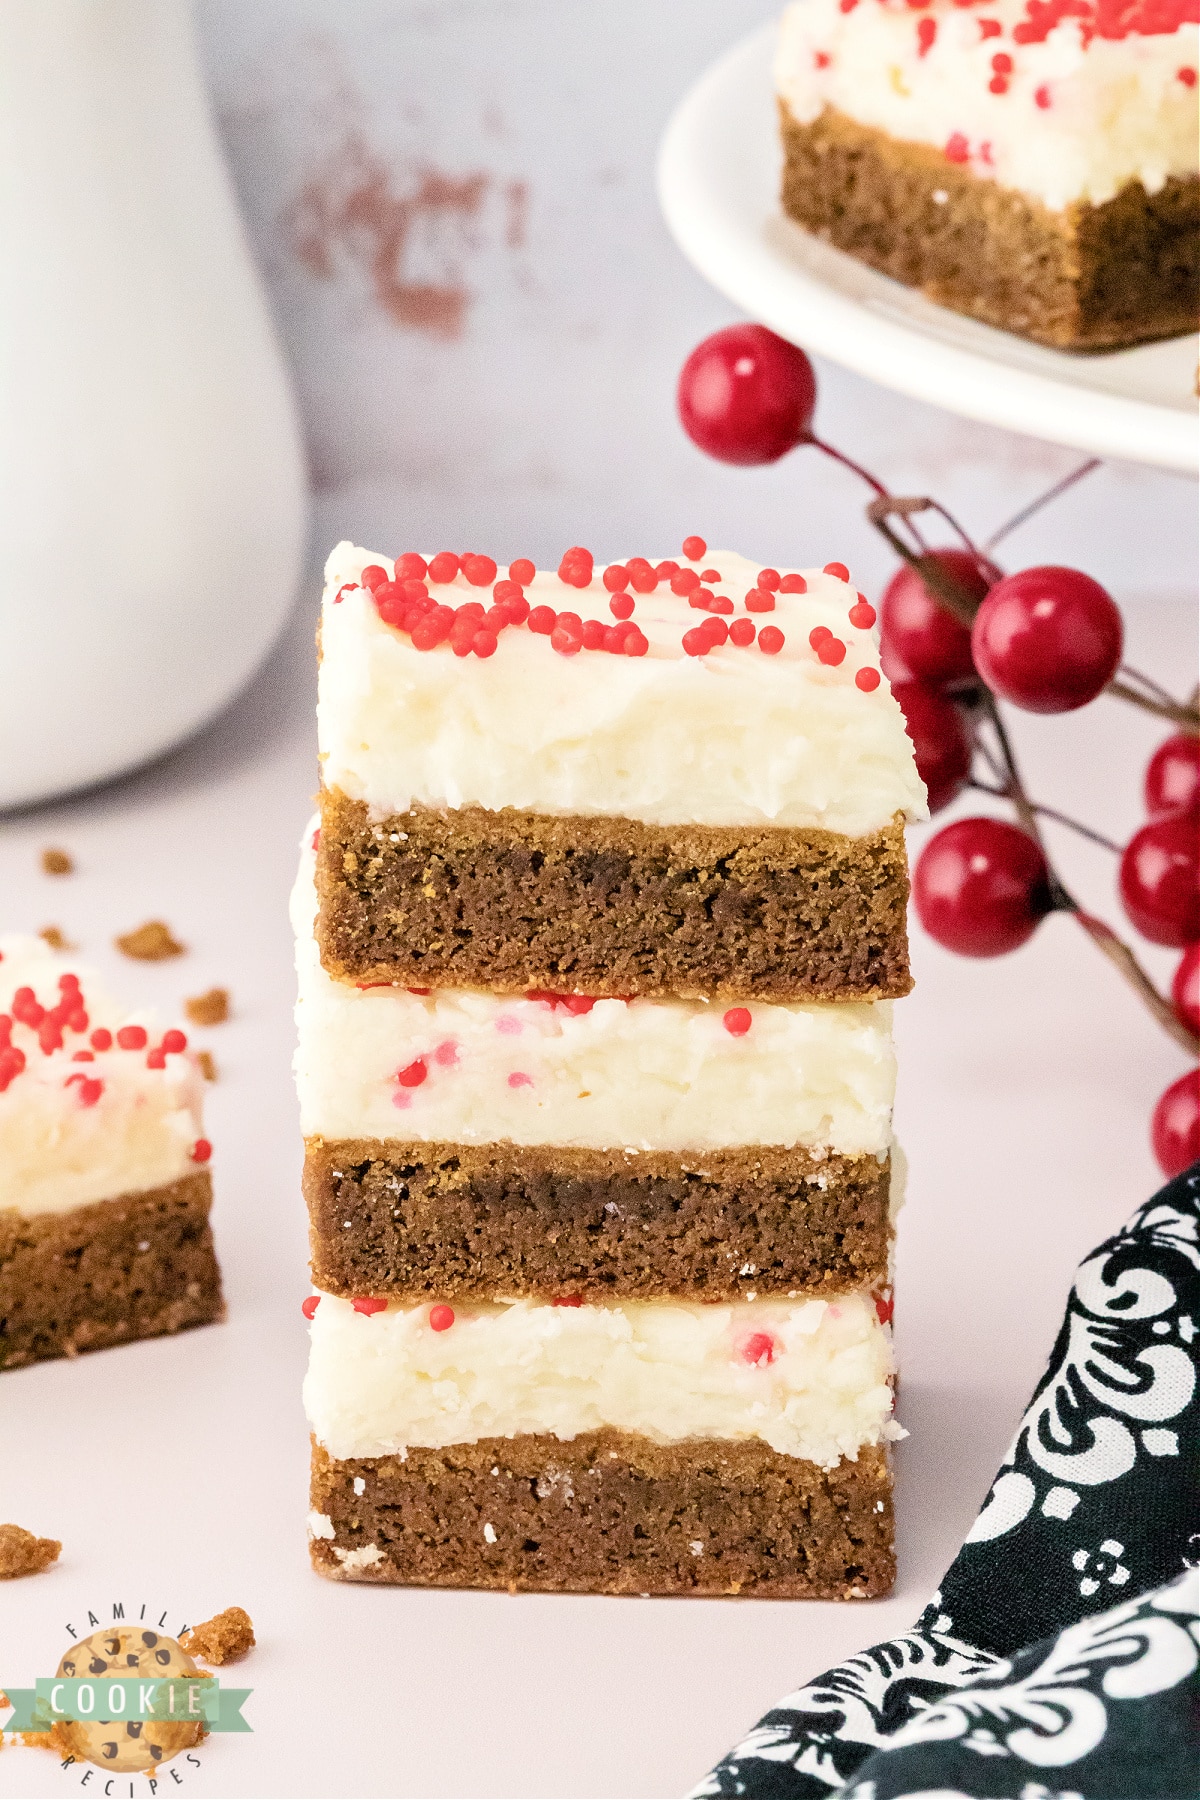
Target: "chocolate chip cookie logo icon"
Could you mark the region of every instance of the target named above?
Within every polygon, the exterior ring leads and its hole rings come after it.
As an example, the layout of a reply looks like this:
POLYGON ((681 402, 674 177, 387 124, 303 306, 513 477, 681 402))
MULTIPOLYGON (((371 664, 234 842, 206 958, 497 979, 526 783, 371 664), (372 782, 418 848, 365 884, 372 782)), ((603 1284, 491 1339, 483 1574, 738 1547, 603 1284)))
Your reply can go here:
MULTIPOLYGON (((15 1733, 29 1734, 59 1755, 64 1770, 88 1762, 112 1775, 147 1776, 146 1793, 157 1793, 156 1773, 183 1755, 193 1768, 200 1767, 196 1750, 211 1731, 251 1731, 240 1710, 251 1689, 222 1688, 216 1676, 201 1668, 178 1640, 142 1620, 123 1623, 124 1608, 114 1605, 114 1623, 68 1644, 52 1677, 38 1677, 35 1688, 6 1687, 13 1713, 5 1728, 15 1733)), ((119 1790, 109 1783, 102 1790, 111 1795, 119 1790)), ((173 1770, 172 1779, 179 1786, 180 1774, 173 1770)))

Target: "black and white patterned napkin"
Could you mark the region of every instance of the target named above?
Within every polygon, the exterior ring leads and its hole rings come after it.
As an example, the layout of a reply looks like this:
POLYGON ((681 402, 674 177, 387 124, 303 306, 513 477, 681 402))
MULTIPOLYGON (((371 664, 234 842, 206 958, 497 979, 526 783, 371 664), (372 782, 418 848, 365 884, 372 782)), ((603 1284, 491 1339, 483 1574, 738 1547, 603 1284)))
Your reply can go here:
POLYGON ((1080 1265, 1048 1366, 967 1540, 912 1632, 861 1653, 779 1702, 697 1788, 693 1796, 747 1796, 754 1800, 1047 1800, 1198 1800, 1200 1773, 1200 1163, 1169 1183, 1080 1265))

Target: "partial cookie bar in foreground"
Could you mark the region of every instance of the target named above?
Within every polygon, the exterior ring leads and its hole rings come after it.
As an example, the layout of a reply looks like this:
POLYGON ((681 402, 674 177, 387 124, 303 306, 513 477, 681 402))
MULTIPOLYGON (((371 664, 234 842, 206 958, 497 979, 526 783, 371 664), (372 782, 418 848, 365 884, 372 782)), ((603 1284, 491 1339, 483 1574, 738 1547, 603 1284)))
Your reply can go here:
POLYGON ((487 655, 466 661, 424 642, 441 627, 404 606, 452 608, 478 603, 479 588, 460 571, 449 581, 389 582, 377 557, 343 543, 327 562, 318 717, 322 774, 318 937, 325 969, 342 981, 634 997, 844 1001, 902 996, 910 987, 905 915, 908 888, 902 824, 927 813, 902 715, 879 673, 871 610, 841 569, 779 573, 727 552, 706 553, 703 568, 658 576, 647 562, 536 573, 501 606, 525 610, 521 619, 487 633, 487 655), (633 616, 614 620, 613 600, 633 616))
POLYGON ((340 1579, 550 1591, 729 1594, 785 1598, 865 1598, 888 1590, 895 1575, 888 1445, 893 1438, 890 1335, 867 1296, 847 1295, 836 1300, 696 1307, 667 1300, 623 1307, 509 1306, 369 1310, 323 1295, 315 1306, 305 1399, 314 1436, 309 1539, 315 1567, 340 1579))
POLYGON ((146 1013, 127 1012, 107 997, 90 973, 34 938, 0 937, 0 1369, 168 1333, 223 1318, 221 1284, 209 1220, 212 1192, 201 1113, 202 1078, 180 1030, 157 1031, 146 1013))

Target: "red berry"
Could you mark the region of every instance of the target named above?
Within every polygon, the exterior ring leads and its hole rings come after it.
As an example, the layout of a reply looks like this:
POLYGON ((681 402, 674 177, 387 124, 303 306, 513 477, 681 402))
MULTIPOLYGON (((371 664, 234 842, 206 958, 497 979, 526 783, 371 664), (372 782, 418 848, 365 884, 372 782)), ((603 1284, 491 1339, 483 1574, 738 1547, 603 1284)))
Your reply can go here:
POLYGON ((429 1323, 432 1330, 439 1333, 448 1330, 455 1323, 455 1314, 452 1307, 442 1304, 431 1307, 429 1317, 429 1323))
POLYGON ((1200 1158, 1200 1070, 1192 1069, 1174 1083, 1160 1097, 1152 1115, 1151 1136, 1154 1153, 1164 1174, 1169 1178, 1181 1174, 1200 1158))
POLYGON ((631 596, 624 593, 614 594, 609 604, 610 611, 617 620, 627 620, 632 616, 635 604, 631 596))
POLYGON ((1005 577, 993 586, 977 612, 971 638, 974 661, 982 677, 996 693, 1027 710, 1048 714, 1074 710, 1092 701, 1109 682, 1121 661, 1123 626, 1120 612, 1107 592, 1088 576, 1067 568, 1046 565, 1005 577))
POLYGON ((1145 780, 1145 802, 1147 811, 1152 817, 1169 812, 1191 810, 1200 805, 1200 737, 1186 733, 1178 733, 1159 746, 1147 769, 1145 780))
POLYGON ((785 639, 783 632, 774 626, 765 626, 758 632, 758 647, 764 654, 775 655, 784 647, 785 639))
POLYGON ((428 579, 435 584, 444 585, 454 581, 460 569, 460 560, 456 554, 448 552, 440 552, 433 557, 428 566, 428 579))
POLYGON ((1014 826, 998 820, 977 817, 961 820, 943 829, 925 845, 914 870, 913 895, 917 913, 926 931, 945 947, 965 956, 992 957, 1016 949, 1030 938, 1050 907, 1046 864, 1040 848, 1032 838, 1014 826))
MULTIPOLYGON (((975 680, 970 629, 944 608, 913 567, 905 563, 890 579, 881 599, 881 646, 890 675, 893 661, 909 675, 933 687, 946 687, 975 680)), ((931 557, 975 602, 981 602, 1001 572, 989 564, 982 572, 975 558, 964 549, 948 547, 932 550, 931 557)))
POLYGON ((682 368, 678 387, 678 409, 686 433, 704 452, 729 463, 749 465, 773 462, 803 441, 810 431, 816 396, 815 374, 805 353, 759 324, 740 324, 715 332, 694 349, 682 368))
POLYGON ((707 551, 707 545, 704 539, 697 536, 690 536, 683 541, 682 552, 690 561, 698 561, 704 557, 707 551))
POLYGON ((729 628, 729 638, 731 642, 740 647, 746 647, 753 643, 756 635, 756 628, 751 620, 744 618, 738 618, 729 628))
POLYGON ((723 1017, 723 1025, 727 1032, 734 1037, 740 1037, 746 1035, 752 1027, 752 1016, 748 1008, 742 1007, 735 1007, 726 1011, 723 1017))
POLYGON ((1181 959, 1172 982, 1172 996, 1177 1016, 1195 1032, 1200 1033, 1200 941, 1188 946, 1181 959))
POLYGON ((904 714, 906 728, 913 745, 918 774, 927 788, 930 811, 935 813, 948 805, 964 786, 971 769, 971 746, 962 712, 949 697, 918 682, 908 681, 894 684, 892 691, 904 714))
POLYGON ((307 1320, 312 1321, 320 1302, 320 1295, 314 1294, 307 1297, 302 1303, 301 1312, 307 1320))
POLYGON ((1132 837, 1122 856, 1119 875, 1120 895, 1127 914, 1139 932, 1154 943, 1181 948, 1200 938, 1200 815, 1194 812, 1167 814, 1146 824, 1132 837))
POLYGON ((523 587, 529 585, 534 579, 536 575, 536 566, 531 560, 522 558, 511 563, 508 571, 509 579, 523 587))

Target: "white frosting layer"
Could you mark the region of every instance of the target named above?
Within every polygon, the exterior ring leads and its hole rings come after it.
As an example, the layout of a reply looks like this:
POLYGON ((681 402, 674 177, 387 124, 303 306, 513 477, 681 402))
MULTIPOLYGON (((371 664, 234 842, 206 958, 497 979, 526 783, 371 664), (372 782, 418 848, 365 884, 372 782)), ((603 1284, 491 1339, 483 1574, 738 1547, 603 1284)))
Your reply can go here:
POLYGON ((330 1139, 358 1137, 692 1151, 744 1144, 794 1145, 882 1156, 888 1151, 895 1076, 890 1002, 843 1005, 749 1005, 750 1031, 734 1037, 722 1023, 727 1007, 698 1001, 598 1000, 585 1015, 573 1015, 561 1005, 447 988, 421 996, 394 985, 361 989, 334 980, 322 969, 312 927, 316 908, 311 847, 307 839, 292 902, 299 982, 296 1075, 303 1133, 330 1139))
POLYGON ((891 1342, 869 1296, 854 1293, 835 1301, 758 1301, 733 1305, 701 1305, 667 1301, 608 1306, 558 1306, 521 1302, 458 1308, 451 1328, 434 1332, 429 1309, 394 1306, 370 1316, 355 1312, 351 1302, 322 1295, 313 1320, 304 1405, 317 1440, 337 1459, 393 1454, 412 1446, 437 1447, 489 1437, 544 1433, 566 1440, 607 1426, 667 1443, 689 1438, 763 1439, 776 1450, 829 1467, 863 1447, 903 1434, 891 1423, 891 1342))
MULTIPOLYGON (((621 816, 653 824, 818 826, 857 836, 883 828, 897 815, 928 816, 901 712, 884 681, 870 693, 854 685, 859 668, 878 669, 876 634, 847 622, 857 592, 835 577, 808 571, 806 595, 779 594, 774 613, 747 615, 742 603, 761 566, 727 552, 708 552, 696 569, 715 568, 737 615, 784 632, 785 647, 774 657, 729 643, 700 658, 683 653, 682 634, 706 618, 663 583, 650 595, 635 595, 634 621, 649 641, 649 653, 637 658, 591 650, 564 657, 523 625, 502 631, 494 656, 457 658, 447 644, 421 653, 403 632, 381 622, 368 592, 353 585, 366 565, 391 561, 343 542, 326 563, 318 718, 323 783, 367 804, 376 818, 414 806, 513 808, 553 815, 621 816), (822 665, 809 643, 809 633, 821 624, 844 640, 848 652, 839 667, 822 665)), ((600 565, 583 591, 541 572, 526 590, 528 602, 614 624, 600 565)), ((447 605, 491 598, 462 578, 430 592, 447 605)))
POLYGON ((50 1011, 62 1001, 61 976, 78 975, 85 1022, 80 1030, 64 1023, 61 1048, 42 1049, 39 1028, 14 1021, 10 1041, 24 1058, 24 1067, 5 1081, 5 1049, 0 1047, 0 1210, 15 1209, 25 1216, 54 1213, 172 1182, 197 1169, 191 1152, 201 1132, 202 1076, 189 1053, 166 1055, 163 1069, 147 1067, 147 1055, 162 1039, 150 1012, 122 1010, 99 986, 93 974, 73 958, 54 953, 39 938, 0 937, 0 1015, 11 1019, 15 993, 31 987, 39 1004, 50 1011), (149 1040, 141 1049, 122 1049, 114 1040, 118 1029, 143 1027, 149 1040), (111 1049, 95 1049, 90 1037, 98 1028, 114 1034, 111 1049))
POLYGON ((992 0, 975 5, 939 0, 916 10, 904 0, 860 0, 845 12, 839 0, 794 0, 783 17, 776 62, 777 89, 797 122, 810 123, 827 107, 898 139, 945 148, 959 138, 951 153, 976 173, 1033 196, 1055 211, 1081 199, 1100 205, 1134 179, 1155 194, 1169 176, 1197 173, 1197 87, 1180 78, 1179 71, 1197 69, 1197 26, 1193 23, 1153 35, 1091 36, 1091 21, 1064 17, 1042 41, 1028 42, 1027 0, 992 0), (919 37, 937 29, 925 51, 919 37))

